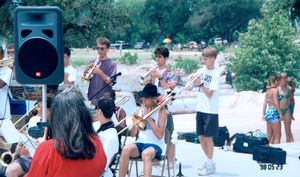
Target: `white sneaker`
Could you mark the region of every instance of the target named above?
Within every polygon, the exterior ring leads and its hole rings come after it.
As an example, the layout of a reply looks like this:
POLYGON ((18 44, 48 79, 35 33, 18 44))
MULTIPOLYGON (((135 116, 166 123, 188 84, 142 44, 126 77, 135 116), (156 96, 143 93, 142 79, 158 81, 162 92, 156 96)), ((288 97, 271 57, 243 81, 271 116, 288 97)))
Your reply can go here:
MULTIPOLYGON (((207 162, 205 162, 202 166, 198 168, 198 170, 202 170, 207 167, 209 166, 207 162)), ((213 161, 212 168, 215 172, 216 169, 216 165, 213 161)))
POLYGON ((199 170, 198 175, 201 176, 206 176, 214 173, 214 171, 213 167, 206 166, 206 167, 201 170, 199 170))
POLYGON ((202 170, 206 168, 207 166, 208 168, 208 163, 206 161, 202 166, 198 168, 198 170, 202 170))

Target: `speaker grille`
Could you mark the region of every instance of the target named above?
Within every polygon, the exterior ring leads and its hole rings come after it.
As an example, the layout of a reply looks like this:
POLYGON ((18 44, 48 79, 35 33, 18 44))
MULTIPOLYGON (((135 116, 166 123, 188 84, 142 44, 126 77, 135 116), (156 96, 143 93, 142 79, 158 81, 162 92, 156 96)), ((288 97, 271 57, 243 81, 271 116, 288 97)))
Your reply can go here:
POLYGON ((55 71, 58 66, 58 55, 56 50, 53 45, 46 40, 39 38, 32 38, 23 43, 19 50, 18 55, 18 62, 21 69, 26 75, 34 79, 44 79, 50 76, 55 71))

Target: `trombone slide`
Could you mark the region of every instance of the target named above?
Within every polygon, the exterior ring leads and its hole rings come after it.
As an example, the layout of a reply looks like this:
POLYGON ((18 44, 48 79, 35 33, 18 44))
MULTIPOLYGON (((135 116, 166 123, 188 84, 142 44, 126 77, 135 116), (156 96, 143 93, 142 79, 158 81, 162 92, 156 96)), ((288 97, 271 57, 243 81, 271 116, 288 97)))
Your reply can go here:
POLYGON ((130 100, 130 96, 129 95, 125 95, 121 97, 121 98, 117 100, 115 105, 119 107, 122 107, 124 104, 130 100))
MULTIPOLYGON (((158 104, 158 106, 144 116, 143 115, 142 120, 146 120, 149 117, 156 111, 163 107, 164 106, 170 101, 172 100, 175 95, 175 93, 173 92, 169 93, 168 95, 164 96, 162 101, 158 104)), ((129 117, 133 117, 132 116, 139 108, 137 109, 131 114, 121 121, 128 119, 129 117)), ((130 127, 127 126, 119 132, 118 131, 118 135, 125 131, 125 130, 130 127)), ((138 123, 143 121, 139 120, 138 123)), ((121 122, 120 120, 119 124, 121 122)), ((145 126, 140 126, 143 127, 145 126)))
MULTIPOLYGON (((29 114, 32 110, 38 107, 38 104, 37 104, 34 106, 28 111, 20 118, 19 118, 14 124, 15 127, 21 120, 25 118, 25 116, 29 114)), ((19 130, 20 132, 23 128, 23 127, 19 130)), ((27 125, 27 124, 26 123, 26 125, 27 125)))

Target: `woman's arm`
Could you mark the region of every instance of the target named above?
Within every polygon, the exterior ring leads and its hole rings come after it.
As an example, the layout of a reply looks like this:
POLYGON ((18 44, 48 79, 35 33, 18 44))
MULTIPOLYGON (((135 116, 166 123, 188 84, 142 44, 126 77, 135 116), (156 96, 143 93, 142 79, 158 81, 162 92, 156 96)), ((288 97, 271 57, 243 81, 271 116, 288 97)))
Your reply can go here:
POLYGON ((279 93, 278 89, 275 89, 274 87, 273 91, 273 95, 274 105, 279 114, 279 115, 282 120, 283 117, 281 112, 280 107, 278 100, 278 91, 279 93))
POLYGON ((265 120, 265 116, 264 118, 266 109, 267 103, 267 97, 266 99, 267 95, 267 92, 266 92, 263 104, 262 116, 262 120, 265 120))

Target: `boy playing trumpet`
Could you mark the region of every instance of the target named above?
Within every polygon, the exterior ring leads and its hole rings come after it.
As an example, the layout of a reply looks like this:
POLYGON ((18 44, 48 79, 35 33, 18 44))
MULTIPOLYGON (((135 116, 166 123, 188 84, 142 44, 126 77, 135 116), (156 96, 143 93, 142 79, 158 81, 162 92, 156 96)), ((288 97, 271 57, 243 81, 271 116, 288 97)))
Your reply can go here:
POLYGON ((196 118, 196 131, 200 141, 201 146, 207 158, 207 160, 199 169, 198 175, 206 175, 213 174, 216 169, 215 163, 213 161, 213 154, 214 148, 213 137, 218 135, 218 117, 219 83, 220 74, 218 70, 214 66, 215 61, 217 56, 217 50, 209 47, 203 50, 202 56, 204 67, 198 70, 196 75, 200 78, 193 83, 198 84, 199 90, 197 98, 197 102, 196 111, 197 111, 196 118))

